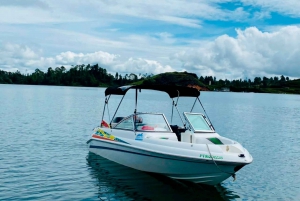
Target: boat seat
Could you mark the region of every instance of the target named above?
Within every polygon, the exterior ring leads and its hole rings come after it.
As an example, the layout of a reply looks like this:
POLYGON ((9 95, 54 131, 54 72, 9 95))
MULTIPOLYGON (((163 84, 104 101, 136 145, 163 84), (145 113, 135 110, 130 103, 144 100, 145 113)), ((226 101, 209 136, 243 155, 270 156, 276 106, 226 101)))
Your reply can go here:
POLYGON ((177 125, 170 125, 171 128, 174 133, 176 134, 178 141, 181 141, 181 133, 186 131, 186 129, 184 128, 182 128, 177 125))

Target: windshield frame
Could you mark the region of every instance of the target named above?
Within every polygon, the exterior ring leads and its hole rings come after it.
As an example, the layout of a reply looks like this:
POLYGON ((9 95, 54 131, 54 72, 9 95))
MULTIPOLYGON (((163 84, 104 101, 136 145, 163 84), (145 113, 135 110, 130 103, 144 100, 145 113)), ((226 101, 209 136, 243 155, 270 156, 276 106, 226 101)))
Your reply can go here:
POLYGON ((215 133, 215 131, 212 125, 202 113, 196 113, 188 112, 184 112, 183 115, 186 121, 189 125, 192 130, 196 133, 215 133), (207 125, 210 129, 211 130, 199 130, 195 129, 195 128, 191 122, 188 116, 189 115, 196 115, 201 116, 207 125))
POLYGON ((135 114, 132 114, 126 117, 116 124, 113 128, 113 129, 124 130, 131 130, 135 132, 166 132, 171 133, 173 132, 167 119, 163 113, 151 113, 139 112, 135 114), (134 116, 138 115, 137 116, 149 115, 158 115, 162 116, 165 122, 165 127, 166 125, 168 130, 145 130, 137 129, 137 121, 134 121, 134 116), (133 129, 127 129, 117 128, 119 124, 129 119, 133 119, 133 129))

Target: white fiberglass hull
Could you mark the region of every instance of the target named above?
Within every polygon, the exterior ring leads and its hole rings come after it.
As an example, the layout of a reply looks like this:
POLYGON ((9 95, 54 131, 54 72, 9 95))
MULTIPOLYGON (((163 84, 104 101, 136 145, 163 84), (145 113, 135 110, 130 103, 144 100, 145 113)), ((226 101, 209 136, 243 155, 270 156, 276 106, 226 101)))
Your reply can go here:
POLYGON ((234 174, 240 167, 247 164, 241 163, 237 163, 222 161, 215 164, 213 160, 209 159, 190 158, 179 156, 162 153, 146 150, 141 148, 105 140, 98 139, 94 139, 89 142, 89 150, 94 153, 115 162, 138 170, 162 174, 175 179, 191 181, 192 182, 213 185, 218 184, 234 174))

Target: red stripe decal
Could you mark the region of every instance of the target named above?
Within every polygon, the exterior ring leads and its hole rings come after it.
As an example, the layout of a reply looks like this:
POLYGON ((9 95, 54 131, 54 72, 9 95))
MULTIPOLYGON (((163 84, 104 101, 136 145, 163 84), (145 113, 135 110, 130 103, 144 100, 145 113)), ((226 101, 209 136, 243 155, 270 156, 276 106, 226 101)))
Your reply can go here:
POLYGON ((92 137, 101 139, 105 140, 114 141, 114 140, 102 137, 103 136, 93 135, 92 137))

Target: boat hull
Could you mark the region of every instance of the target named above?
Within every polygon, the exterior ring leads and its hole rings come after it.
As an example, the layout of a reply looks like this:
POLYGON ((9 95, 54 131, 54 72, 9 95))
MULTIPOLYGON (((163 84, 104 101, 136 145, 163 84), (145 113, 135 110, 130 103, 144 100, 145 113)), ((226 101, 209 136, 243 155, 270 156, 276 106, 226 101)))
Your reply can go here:
POLYGON ((122 144, 112 142, 108 142, 104 140, 92 140, 89 144, 89 151, 115 162, 141 171, 159 173, 174 179, 183 180, 210 185, 215 185, 225 180, 236 172, 236 168, 246 164, 235 163, 222 161, 223 162, 217 162, 217 166, 212 160, 189 158, 154 152, 140 148, 122 145, 122 144))

